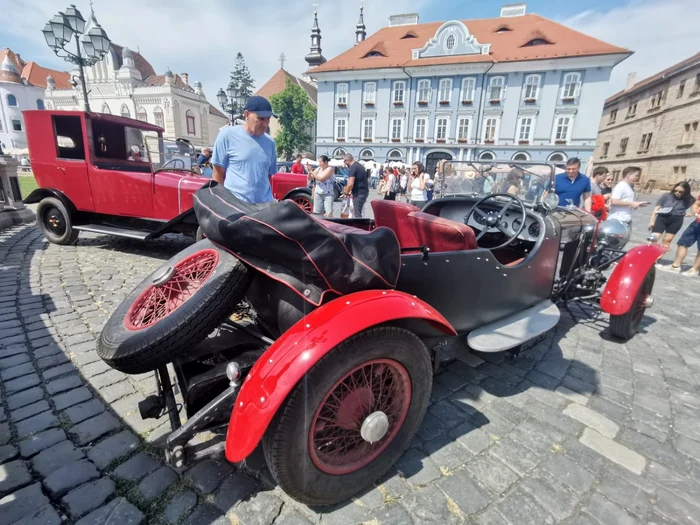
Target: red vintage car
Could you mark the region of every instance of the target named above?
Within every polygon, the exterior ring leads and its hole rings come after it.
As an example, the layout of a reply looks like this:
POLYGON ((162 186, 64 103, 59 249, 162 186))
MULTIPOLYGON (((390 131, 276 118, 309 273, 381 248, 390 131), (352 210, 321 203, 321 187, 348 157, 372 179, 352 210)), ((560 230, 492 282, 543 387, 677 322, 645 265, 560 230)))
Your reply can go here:
MULTIPOLYGON (((202 176, 195 160, 195 151, 188 142, 163 139, 163 128, 142 121, 100 113, 35 110, 24 112, 32 168, 39 187, 24 199, 24 203, 38 203, 37 216, 39 226, 48 240, 57 244, 69 244, 76 240, 81 230, 145 240, 173 232, 196 236, 199 226, 192 208, 192 194, 210 180, 202 176)), ((309 211, 311 204, 306 175, 279 173, 270 178, 275 199, 292 199, 309 211)))

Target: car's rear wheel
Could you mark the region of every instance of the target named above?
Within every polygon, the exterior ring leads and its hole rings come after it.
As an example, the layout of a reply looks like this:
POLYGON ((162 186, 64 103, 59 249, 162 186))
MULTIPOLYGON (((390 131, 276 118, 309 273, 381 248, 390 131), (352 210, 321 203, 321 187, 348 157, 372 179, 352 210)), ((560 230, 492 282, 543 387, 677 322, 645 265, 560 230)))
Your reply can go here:
POLYGON ((70 214, 66 207, 59 199, 52 197, 48 197, 41 200, 37 207, 37 218, 39 227, 44 235, 50 242, 61 245, 71 244, 77 240, 79 232, 73 229, 72 219, 70 214))
POLYGON ((112 367, 126 373, 136 374, 148 372, 172 361, 175 357, 203 340, 222 322, 227 318, 246 293, 252 277, 249 269, 231 254, 214 246, 210 241, 205 239, 184 250, 169 260, 147 278, 126 297, 109 318, 99 338, 97 349, 98 355, 112 367))
POLYGON ((286 197, 287 200, 291 200, 301 207, 305 211, 308 213, 312 213, 313 205, 312 198, 310 194, 304 192, 298 191, 300 192, 295 192, 286 197))
POLYGON ((614 337, 626 340, 632 338, 637 332, 642 319, 647 308, 648 308, 655 280, 655 269, 653 266, 646 275, 636 295, 631 308, 627 313, 620 315, 611 315, 610 320, 610 331, 614 337))
POLYGON ((310 505, 326 505, 346 500, 378 479, 394 464, 410 443, 422 420, 429 401, 432 379, 430 360, 426 348, 417 336, 407 330, 389 327, 379 327, 362 332, 339 345, 318 362, 296 386, 280 409, 267 431, 262 443, 268 466, 276 481, 291 497, 310 505))

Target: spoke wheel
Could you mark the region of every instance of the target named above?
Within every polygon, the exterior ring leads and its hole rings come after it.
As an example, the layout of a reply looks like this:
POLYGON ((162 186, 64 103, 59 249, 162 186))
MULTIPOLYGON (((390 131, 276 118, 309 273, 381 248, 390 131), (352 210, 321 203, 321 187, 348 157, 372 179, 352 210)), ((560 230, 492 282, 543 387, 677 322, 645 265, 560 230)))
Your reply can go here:
POLYGON ((309 197, 302 195, 298 195, 293 198, 293 202, 294 202, 304 210, 305 212, 310 213, 312 212, 312 203, 309 197))
POLYGON ((621 339, 627 340, 633 337, 637 332, 649 303, 655 280, 655 269, 653 266, 646 275, 636 295, 633 303, 630 309, 627 313, 620 315, 611 315, 610 322, 610 330, 613 335, 621 339))
POLYGON ((410 379, 405 368, 395 360, 378 359, 363 364, 350 371, 328 392, 314 415, 309 434, 309 448, 312 460, 320 470, 329 474, 346 474, 364 467, 384 451, 403 424, 410 405, 411 391, 410 379))

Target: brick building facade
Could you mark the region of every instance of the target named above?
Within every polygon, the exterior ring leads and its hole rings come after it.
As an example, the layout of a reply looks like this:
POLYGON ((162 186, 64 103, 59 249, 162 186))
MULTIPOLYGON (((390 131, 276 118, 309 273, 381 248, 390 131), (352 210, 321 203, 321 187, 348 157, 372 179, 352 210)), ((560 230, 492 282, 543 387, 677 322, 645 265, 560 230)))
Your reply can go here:
POLYGON ((642 168, 641 187, 654 181, 654 187, 664 189, 670 184, 684 180, 700 180, 700 52, 690 58, 638 83, 632 85, 606 100, 600 124, 596 148, 594 156, 596 166, 606 166, 617 180, 625 166, 634 165, 642 168))

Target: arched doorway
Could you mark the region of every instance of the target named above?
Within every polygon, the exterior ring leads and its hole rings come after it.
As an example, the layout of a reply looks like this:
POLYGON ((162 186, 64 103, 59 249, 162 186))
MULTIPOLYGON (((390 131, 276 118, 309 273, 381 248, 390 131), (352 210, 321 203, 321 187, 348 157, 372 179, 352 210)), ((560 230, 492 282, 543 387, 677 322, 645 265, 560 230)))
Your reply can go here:
POLYGON ((432 177, 435 172, 435 170, 441 160, 445 160, 452 161, 453 157, 450 153, 439 151, 429 153, 426 157, 425 168, 427 173, 432 177))
POLYGON ((478 160, 481 161, 490 161, 495 159, 496 157, 494 153, 490 151, 484 151, 479 155, 478 160))
POLYGON ((333 158, 338 159, 342 159, 347 153, 348 152, 344 149, 342 148, 338 148, 334 151, 333 156, 333 158))

